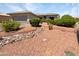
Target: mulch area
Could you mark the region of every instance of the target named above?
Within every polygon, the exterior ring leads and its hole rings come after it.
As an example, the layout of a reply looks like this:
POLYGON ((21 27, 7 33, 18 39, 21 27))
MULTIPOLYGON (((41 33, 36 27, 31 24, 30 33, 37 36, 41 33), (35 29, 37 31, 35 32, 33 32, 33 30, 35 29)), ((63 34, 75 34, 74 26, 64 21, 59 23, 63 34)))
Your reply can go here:
POLYGON ((18 55, 23 56, 21 55, 26 56, 24 55, 29 56, 38 56, 36 55, 41 56, 63 56, 64 55, 64 51, 70 51, 74 53, 76 54, 74 55, 79 55, 79 46, 77 40, 76 33, 74 31, 76 30, 73 28, 69 28, 57 26, 53 26, 53 30, 48 30, 48 26, 44 26, 43 25, 44 31, 37 36, 34 37, 28 40, 27 39, 25 40, 19 41, 11 44, 11 43, 2 47, 0 50, 0 55, 18 55))

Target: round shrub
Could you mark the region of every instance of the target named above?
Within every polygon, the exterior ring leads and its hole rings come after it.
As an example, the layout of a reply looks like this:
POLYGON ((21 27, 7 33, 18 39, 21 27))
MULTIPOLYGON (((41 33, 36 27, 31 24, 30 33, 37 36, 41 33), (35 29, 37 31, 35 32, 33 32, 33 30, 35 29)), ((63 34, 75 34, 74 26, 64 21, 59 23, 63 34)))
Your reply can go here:
POLYGON ((20 23, 12 20, 6 20, 8 21, 3 21, 2 23, 2 27, 5 32, 14 31, 18 29, 20 25, 20 23))
POLYGON ((35 19, 31 19, 30 22, 31 25, 35 27, 39 27, 39 25, 41 21, 40 19, 36 18, 35 19))
POLYGON ((65 15, 60 18, 62 19, 59 19, 55 20, 57 26, 58 25, 68 27, 73 27, 75 25, 76 21, 77 20, 73 17, 69 15, 65 15))
POLYGON ((12 29, 15 30, 19 29, 20 23, 15 21, 13 21, 13 24, 12 29))

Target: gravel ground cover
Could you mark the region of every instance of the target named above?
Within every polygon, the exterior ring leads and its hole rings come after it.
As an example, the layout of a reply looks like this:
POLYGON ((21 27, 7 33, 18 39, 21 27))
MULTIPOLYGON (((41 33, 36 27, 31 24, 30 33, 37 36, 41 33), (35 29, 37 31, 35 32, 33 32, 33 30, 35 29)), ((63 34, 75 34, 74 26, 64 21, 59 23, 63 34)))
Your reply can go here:
POLYGON ((53 26, 53 30, 48 30, 48 26, 44 25, 46 26, 43 26, 44 31, 36 36, 28 40, 24 40, 13 43, 11 43, 2 47, 0 50, 0 55, 10 55, 14 56, 14 55, 29 56, 64 56, 64 52, 66 51, 70 51, 74 53, 75 55, 79 55, 79 46, 77 41, 76 32, 73 32, 76 30, 74 28, 70 28, 57 26, 53 26))

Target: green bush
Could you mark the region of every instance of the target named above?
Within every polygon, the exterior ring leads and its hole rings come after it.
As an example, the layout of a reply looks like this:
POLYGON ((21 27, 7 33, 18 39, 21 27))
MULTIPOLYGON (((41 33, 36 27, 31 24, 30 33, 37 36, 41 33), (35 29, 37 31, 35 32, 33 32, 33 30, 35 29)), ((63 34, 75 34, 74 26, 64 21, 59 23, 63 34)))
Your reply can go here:
POLYGON ((52 24, 54 24, 54 21, 50 19, 46 19, 46 22, 52 24))
POLYGON ((41 23, 46 22, 46 19, 41 19, 41 23))
POLYGON ((31 25, 35 27, 39 27, 39 25, 41 21, 40 19, 36 18, 35 19, 31 19, 30 22, 31 25))
POLYGON ((73 27, 75 25, 76 21, 77 20, 73 17, 69 15, 65 15, 60 18, 62 19, 58 19, 54 21, 56 25, 58 25, 68 27, 73 27))
POLYGON ((6 20, 8 21, 3 21, 2 23, 2 27, 4 31, 9 32, 10 31, 14 31, 18 29, 19 29, 20 23, 12 20, 6 20))
POLYGON ((57 20, 54 20, 54 24, 57 25, 62 26, 63 24, 63 20, 59 19, 55 19, 57 20))
POLYGON ((15 30, 19 29, 20 23, 15 21, 13 21, 13 24, 12 29, 15 30))

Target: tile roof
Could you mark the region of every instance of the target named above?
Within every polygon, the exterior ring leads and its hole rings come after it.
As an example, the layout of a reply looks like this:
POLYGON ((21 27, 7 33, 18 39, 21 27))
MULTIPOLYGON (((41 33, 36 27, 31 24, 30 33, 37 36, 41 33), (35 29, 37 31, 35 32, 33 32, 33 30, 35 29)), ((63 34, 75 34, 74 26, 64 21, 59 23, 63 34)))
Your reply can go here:
POLYGON ((21 11, 17 11, 12 13, 8 13, 8 14, 12 14, 21 13, 32 13, 32 12, 27 10, 23 10, 21 11))

